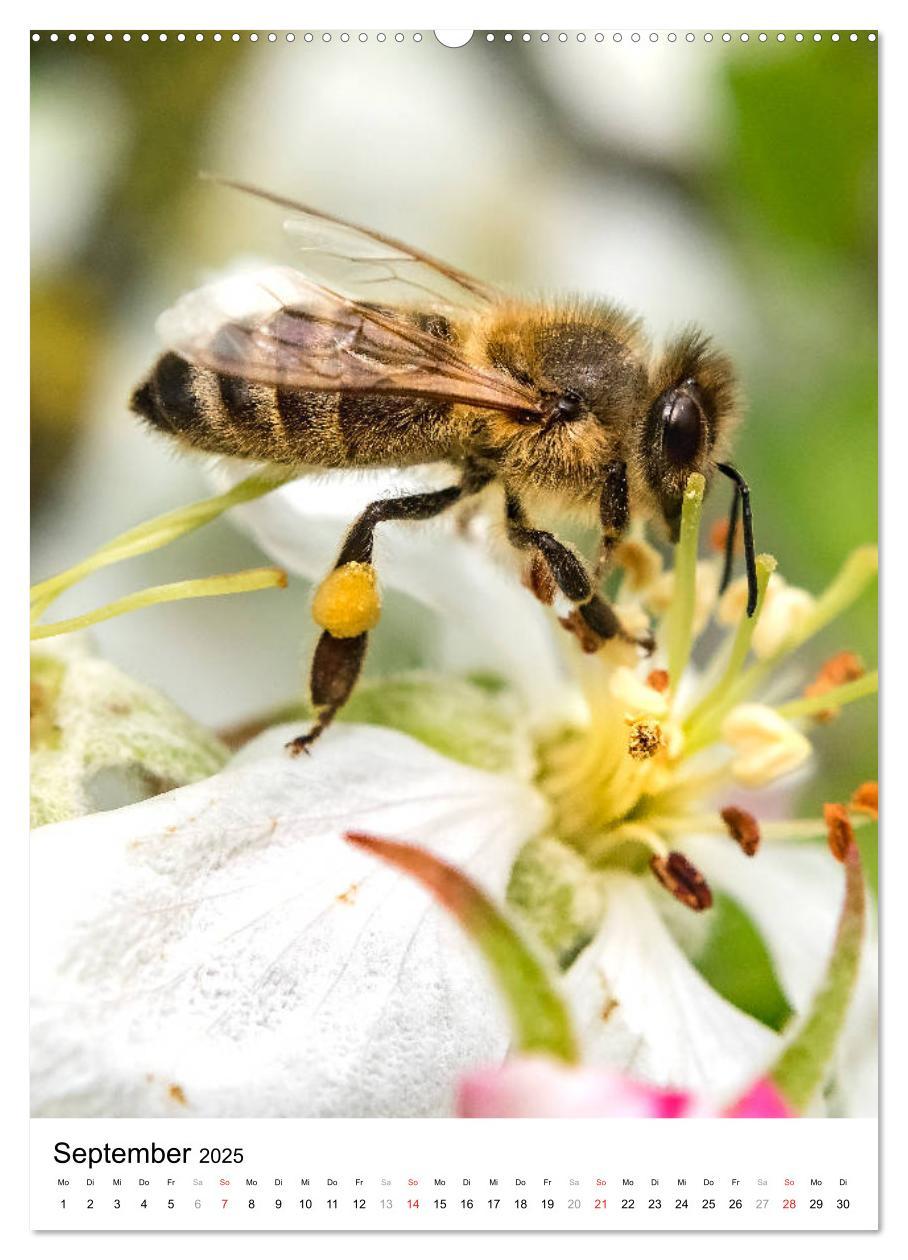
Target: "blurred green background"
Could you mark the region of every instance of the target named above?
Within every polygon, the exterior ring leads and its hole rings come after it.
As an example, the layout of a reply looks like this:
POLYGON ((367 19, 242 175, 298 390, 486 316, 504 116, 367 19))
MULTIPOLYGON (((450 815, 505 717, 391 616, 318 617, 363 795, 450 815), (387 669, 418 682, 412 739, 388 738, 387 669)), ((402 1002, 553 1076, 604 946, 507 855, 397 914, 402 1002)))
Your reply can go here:
MULTIPOLYGON (((462 50, 445 49, 426 31, 419 38, 285 40, 140 38, 33 44, 32 464, 35 574, 55 572, 135 521, 203 493, 203 473, 139 429, 125 401, 157 351, 153 320, 176 296, 240 254, 289 261, 279 238, 267 238, 245 201, 199 183, 202 168, 250 181, 401 236, 488 279, 529 291, 569 289, 604 293, 642 312, 657 339, 690 320, 703 324, 739 361, 750 409, 735 455, 753 487, 759 548, 776 553, 787 579, 818 591, 853 546, 875 539, 877 514, 877 45, 868 41, 740 42, 612 43, 475 36, 462 50)), ((213 724, 233 721, 298 692, 308 624, 305 583, 287 593, 159 608, 98 628, 104 653, 213 724)), ((259 563, 254 545, 221 523, 169 550, 93 579, 56 606, 60 617, 151 582, 259 563)), ((822 771, 805 789, 808 807, 876 775, 876 706, 866 701, 817 733, 822 771)), ((370 660, 374 669, 414 664, 430 655, 431 621, 401 599, 370 660)), ((868 597, 814 647, 815 660, 846 646, 876 664, 876 609, 868 597)), ((725 497, 714 495, 709 514, 724 515, 725 497)))

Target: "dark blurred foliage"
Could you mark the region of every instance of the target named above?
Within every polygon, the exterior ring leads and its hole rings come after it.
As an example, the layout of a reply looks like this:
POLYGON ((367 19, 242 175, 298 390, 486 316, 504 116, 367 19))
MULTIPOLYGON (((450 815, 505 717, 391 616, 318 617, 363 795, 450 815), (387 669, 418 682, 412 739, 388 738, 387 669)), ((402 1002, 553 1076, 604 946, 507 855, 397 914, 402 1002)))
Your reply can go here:
POLYGON ((69 73, 99 80, 116 91, 126 145, 106 199, 95 218, 97 229, 55 275, 35 277, 32 288, 31 326, 32 388, 32 494, 38 503, 87 417, 86 408, 98 361, 103 352, 105 331, 134 284, 165 255, 173 232, 173 207, 197 177, 201 140, 207 135, 220 93, 229 87, 245 48, 226 43, 202 51, 190 43, 139 43, 138 32, 130 43, 110 47, 81 40, 63 49, 44 42, 32 46, 32 87, 40 89, 43 74, 54 69, 65 54, 69 73))

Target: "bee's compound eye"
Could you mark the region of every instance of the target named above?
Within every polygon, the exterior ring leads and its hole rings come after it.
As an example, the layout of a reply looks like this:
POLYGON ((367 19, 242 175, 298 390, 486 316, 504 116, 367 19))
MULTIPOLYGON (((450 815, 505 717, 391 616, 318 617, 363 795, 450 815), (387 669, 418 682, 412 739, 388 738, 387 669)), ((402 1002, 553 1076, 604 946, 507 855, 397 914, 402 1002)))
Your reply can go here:
POLYGON ((669 460, 676 466, 683 466, 692 462, 698 453, 701 440, 702 412, 697 402, 690 394, 683 392, 674 392, 667 400, 663 411, 664 433, 664 450, 669 460))
POLYGON ((583 401, 581 395, 575 391, 571 390, 566 390, 559 398, 557 404, 557 409, 559 413, 564 419, 569 420, 577 417, 581 410, 583 401))

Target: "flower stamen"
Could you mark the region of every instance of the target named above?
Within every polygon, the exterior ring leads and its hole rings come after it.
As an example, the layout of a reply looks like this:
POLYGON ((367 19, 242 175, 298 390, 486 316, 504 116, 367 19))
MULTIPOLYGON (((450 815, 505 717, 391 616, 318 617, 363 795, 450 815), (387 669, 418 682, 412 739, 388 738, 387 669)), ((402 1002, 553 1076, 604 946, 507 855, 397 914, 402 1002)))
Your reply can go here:
POLYGON ((849 804, 850 809, 859 813, 867 815, 874 821, 878 820, 878 783, 874 781, 868 781, 861 785, 853 794, 849 804))
POLYGON ((697 869, 684 855, 677 851, 671 851, 665 859, 655 854, 651 859, 650 867, 659 882, 680 902, 695 911, 701 911, 711 908, 713 900, 711 891, 706 881, 697 869))
POLYGON ((670 686, 670 677, 668 671, 664 669, 654 669, 648 675, 646 681, 648 687, 660 693, 664 693, 668 691, 670 686))
POLYGON ((828 803, 823 806, 824 819, 826 824, 828 844, 833 856, 840 862, 844 862, 847 854, 855 841, 854 832, 848 814, 847 808, 842 804, 828 803))
POLYGON ((628 753, 635 761, 646 761, 655 756, 664 744, 663 732, 659 723, 652 718, 640 717, 629 722, 628 753))
POLYGON ((760 841, 760 829, 757 820, 753 814, 737 806, 732 805, 724 808, 720 811, 720 815, 731 837, 736 841, 747 856, 753 856, 757 851, 760 841))
MULTIPOLYGON (((814 681, 806 686, 803 693, 805 699, 824 695, 833 689, 862 677, 865 672, 863 663, 858 655, 851 651, 846 650, 833 655, 823 664, 814 681)), ((828 722, 838 715, 838 708, 830 707, 814 714, 814 719, 819 722, 828 722)))

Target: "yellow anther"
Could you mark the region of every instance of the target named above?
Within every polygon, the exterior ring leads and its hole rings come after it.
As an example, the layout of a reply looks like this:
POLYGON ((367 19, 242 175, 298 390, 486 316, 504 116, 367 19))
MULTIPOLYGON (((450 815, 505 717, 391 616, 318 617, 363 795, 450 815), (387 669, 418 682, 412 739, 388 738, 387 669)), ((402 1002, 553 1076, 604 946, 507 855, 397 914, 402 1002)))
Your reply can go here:
POLYGON ((811 744, 803 734, 773 709, 762 704, 748 703, 734 707, 722 724, 722 736, 739 754, 731 764, 731 773, 737 781, 749 787, 762 787, 776 779, 797 769, 810 758, 812 750, 811 744))
POLYGON ((370 563, 350 562, 332 571, 320 584, 313 599, 312 612, 314 621, 333 636, 340 639, 356 637, 374 628, 380 619, 381 603, 375 571, 370 563))
POLYGON ((628 752, 635 761, 645 761, 653 758, 663 745, 663 734, 660 724, 651 718, 641 717, 629 723, 628 752))

